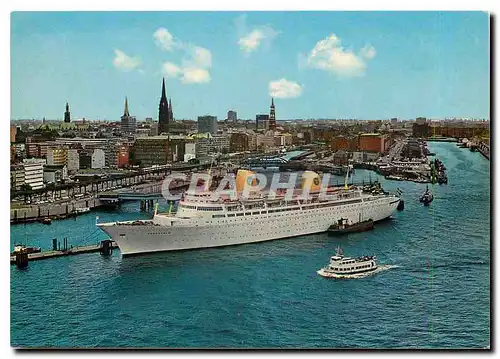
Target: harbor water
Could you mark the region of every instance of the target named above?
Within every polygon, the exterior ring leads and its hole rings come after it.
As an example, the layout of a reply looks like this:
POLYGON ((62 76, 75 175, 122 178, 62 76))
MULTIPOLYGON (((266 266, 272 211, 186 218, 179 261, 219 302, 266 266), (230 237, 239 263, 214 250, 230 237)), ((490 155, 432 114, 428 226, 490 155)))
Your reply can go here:
MULTIPOLYGON (((122 258, 116 249, 109 258, 93 253, 33 262, 24 271, 11 266, 11 345, 17 347, 93 348, 97 347, 182 348, 486 348, 490 344, 490 163, 480 153, 458 148, 454 143, 429 143, 429 148, 445 164, 449 181, 447 185, 429 185, 435 199, 428 208, 418 202, 427 185, 408 182, 388 181, 370 171, 356 170, 355 180, 379 179, 386 190, 402 190, 405 203, 404 211, 396 212, 392 219, 377 223, 374 230, 336 237, 320 234, 247 245, 122 258), (315 272, 326 264, 338 245, 342 245, 345 255, 376 255, 380 264, 395 265, 392 269, 362 279, 338 280, 322 278, 315 272)), ((53 238, 68 238, 70 245, 94 244, 107 236, 95 228, 96 215, 102 221, 148 218, 152 213, 140 213, 138 202, 129 202, 116 211, 96 211, 73 219, 54 221, 49 227, 38 223, 11 226, 11 247, 20 242, 50 250, 53 238)))

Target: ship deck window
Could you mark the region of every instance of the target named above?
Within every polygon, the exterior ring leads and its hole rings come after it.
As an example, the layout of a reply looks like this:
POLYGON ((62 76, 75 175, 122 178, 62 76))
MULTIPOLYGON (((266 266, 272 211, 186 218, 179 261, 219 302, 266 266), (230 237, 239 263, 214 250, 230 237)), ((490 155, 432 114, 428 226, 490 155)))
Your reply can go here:
POLYGON ((234 214, 227 214, 228 217, 233 217, 236 215, 234 214))
POLYGON ((181 205, 180 208, 195 209, 196 209, 196 206, 186 205, 181 205))
POLYGON ((256 212, 252 212, 253 215, 261 213, 258 211, 254 211, 256 212))
POLYGON ((216 215, 212 215, 212 218, 223 218, 226 216, 223 214, 220 214, 216 215))
POLYGON ((245 214, 243 213, 237 213, 236 216, 242 216, 245 214))
POLYGON ((221 211, 224 209, 221 207, 198 207, 198 210, 203 211, 221 211))

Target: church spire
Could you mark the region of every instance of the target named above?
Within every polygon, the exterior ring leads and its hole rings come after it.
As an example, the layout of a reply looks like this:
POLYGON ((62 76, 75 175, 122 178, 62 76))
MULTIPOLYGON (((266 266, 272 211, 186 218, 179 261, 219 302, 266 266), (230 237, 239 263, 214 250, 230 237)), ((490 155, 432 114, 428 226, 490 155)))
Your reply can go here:
POLYGON ((128 100, 126 96, 125 102, 124 113, 123 117, 127 117, 131 116, 129 114, 128 104, 128 100))
POLYGON ((272 98, 272 100, 270 108, 269 123, 269 129, 273 131, 277 130, 276 129, 276 118, 275 111, 274 98, 272 98))
POLYGON ((159 110, 158 121, 159 119, 158 128, 158 132, 159 134, 164 133, 169 133, 170 114, 168 102, 166 95, 165 80, 163 77, 162 88, 162 93, 159 106, 159 110))
POLYGON ((161 100, 165 100, 166 102, 166 93, 165 84, 165 80, 163 77, 162 89, 162 93, 161 100))
POLYGON ((174 117, 173 119, 173 112, 171 98, 169 98, 169 103, 168 107, 169 115, 169 120, 172 121, 173 121, 174 117))
POLYGON ((65 123, 69 123, 70 121, 70 116, 69 105, 67 101, 66 103, 66 110, 64 114, 64 121, 65 123))

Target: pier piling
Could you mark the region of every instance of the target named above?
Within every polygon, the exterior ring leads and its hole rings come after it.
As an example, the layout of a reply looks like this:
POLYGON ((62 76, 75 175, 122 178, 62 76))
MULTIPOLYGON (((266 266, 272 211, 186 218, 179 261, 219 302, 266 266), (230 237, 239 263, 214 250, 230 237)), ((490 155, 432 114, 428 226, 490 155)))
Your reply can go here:
POLYGON ((102 240, 100 244, 100 254, 106 256, 112 254, 112 245, 111 240, 102 240))
POLYGON ((21 269, 26 268, 28 265, 28 253, 23 249, 20 250, 20 251, 16 253, 15 259, 15 263, 18 268, 21 269))

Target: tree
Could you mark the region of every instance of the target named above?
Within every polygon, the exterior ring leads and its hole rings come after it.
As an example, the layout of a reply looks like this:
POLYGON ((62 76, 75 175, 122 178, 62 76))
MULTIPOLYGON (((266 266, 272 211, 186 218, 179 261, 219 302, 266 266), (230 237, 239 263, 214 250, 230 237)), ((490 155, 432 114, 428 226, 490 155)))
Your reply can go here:
POLYGON ((31 192, 32 190, 32 189, 31 185, 24 183, 26 184, 24 184, 20 186, 20 190, 24 192, 31 192))
POLYGON ((46 189, 50 191, 54 191, 56 187, 55 183, 49 183, 46 185, 46 189))

